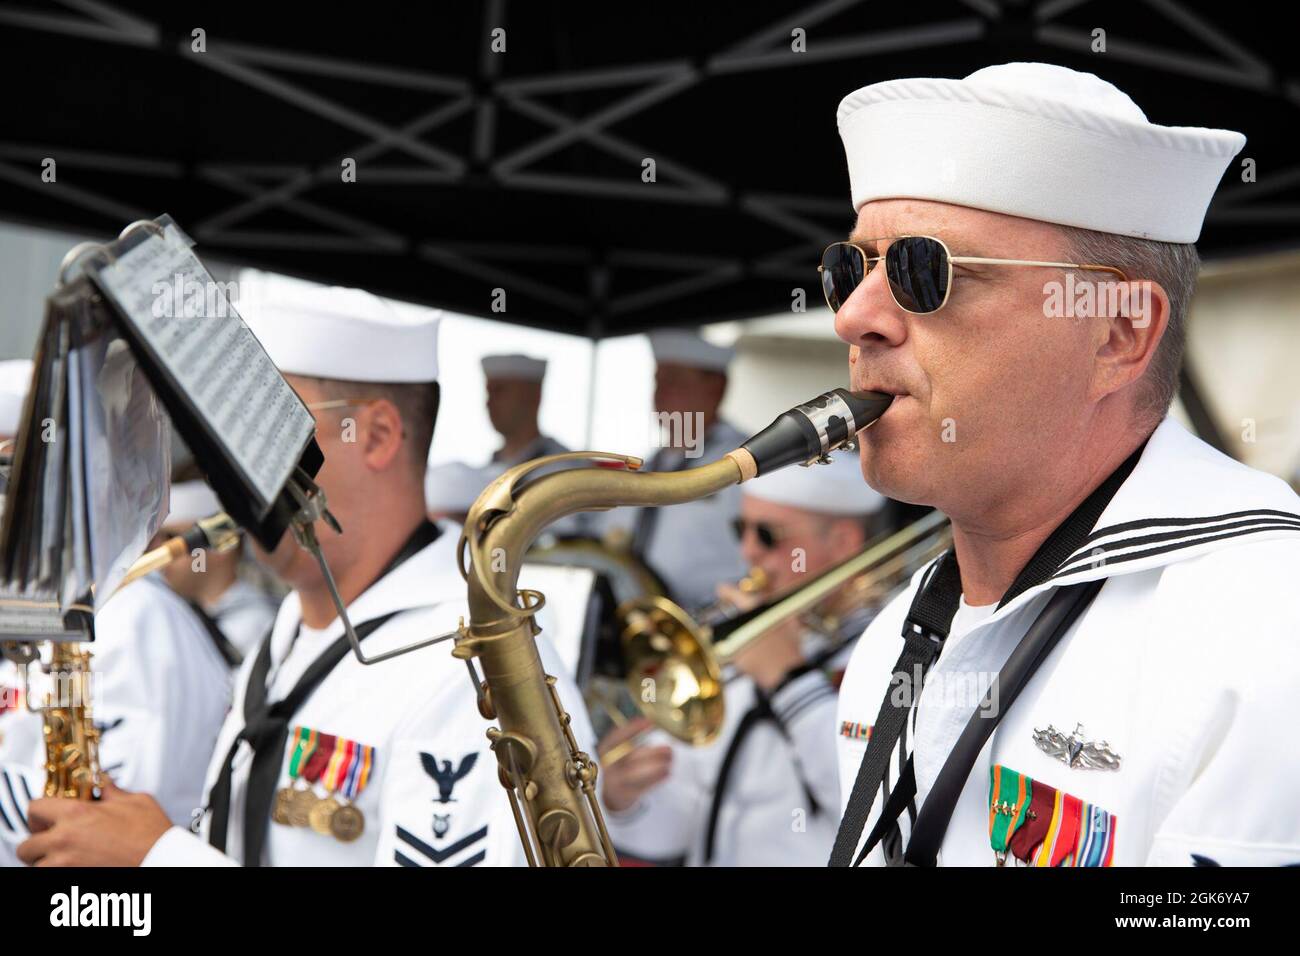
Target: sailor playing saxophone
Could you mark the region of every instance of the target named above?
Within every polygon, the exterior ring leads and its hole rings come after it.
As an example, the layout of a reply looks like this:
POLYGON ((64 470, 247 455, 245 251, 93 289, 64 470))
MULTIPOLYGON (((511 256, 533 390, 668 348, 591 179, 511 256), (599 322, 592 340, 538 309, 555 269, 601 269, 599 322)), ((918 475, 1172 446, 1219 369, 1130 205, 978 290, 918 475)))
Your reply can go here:
POLYGON ((937 507, 951 518, 955 548, 915 576, 910 588, 880 613, 857 646, 840 694, 840 724, 862 732, 839 736, 843 818, 832 865, 1268 865, 1300 863, 1300 751, 1288 744, 1300 671, 1300 499, 1283 481, 1244 466, 1193 436, 1167 414, 1176 387, 1202 220, 1218 182, 1246 140, 1236 131, 1152 125, 1129 96, 1093 75, 1045 64, 1017 63, 985 68, 963 79, 902 79, 864 87, 846 97, 838 108, 857 220, 850 243, 835 243, 823 255, 821 277, 839 337, 849 344, 851 383, 897 396, 882 417, 860 435, 862 474, 883 495, 937 507))
MULTIPOLYGON (((167 819, 187 827, 202 802, 204 775, 218 731, 230 704, 230 669, 192 608, 154 573, 115 593, 95 617, 95 640, 85 646, 90 652, 92 714, 99 733, 99 766, 123 786, 152 792, 167 819)), ((7 660, 0 663, 0 863, 15 864, 14 847, 29 836, 29 803, 44 791, 46 754, 40 712, 28 708, 42 701, 25 701, 20 671, 7 660)), ((16 433, 22 395, 0 401, 0 433, 16 433)), ((32 664, 32 696, 38 696, 47 683, 32 664)))
MULTIPOLYGON (((95 804, 39 801, 30 808, 36 834, 18 849, 23 860, 48 864, 473 866, 523 862, 522 850, 465 666, 450 655, 450 641, 367 667, 350 654, 334 606, 314 559, 287 536, 265 562, 295 590, 284 601, 270 633, 238 673, 234 702, 209 766, 206 811, 199 834, 169 824, 150 796, 113 790, 95 804)), ((425 519, 423 486, 427 456, 438 408, 436 317, 397 314, 384 302, 358 290, 324 289, 286 281, 241 304, 249 325, 315 415, 325 463, 316 479, 345 533, 320 528, 321 545, 366 655, 372 656, 453 630, 466 611, 465 586, 454 563, 459 527, 425 519)), ((577 692, 552 663, 583 742, 591 736, 576 707, 577 692)))
MULTIPOLYGON (((725 693, 726 721, 717 739, 699 748, 677 741, 638 746, 602 768, 602 782, 611 836, 623 856, 653 863, 685 862, 690 865, 823 865, 834 835, 839 803, 835 759, 836 679, 848 656, 849 646, 871 617, 867 608, 842 606, 825 634, 794 616, 737 653, 725 693)), ((725 586, 719 592, 733 602, 765 603, 861 551, 874 532, 885 500, 862 483, 855 456, 844 452, 828 465, 788 468, 744 484, 737 530, 743 557, 765 582, 761 590, 745 595, 725 586)), ((607 754, 646 729, 645 721, 634 721, 607 734, 601 748, 607 754)))

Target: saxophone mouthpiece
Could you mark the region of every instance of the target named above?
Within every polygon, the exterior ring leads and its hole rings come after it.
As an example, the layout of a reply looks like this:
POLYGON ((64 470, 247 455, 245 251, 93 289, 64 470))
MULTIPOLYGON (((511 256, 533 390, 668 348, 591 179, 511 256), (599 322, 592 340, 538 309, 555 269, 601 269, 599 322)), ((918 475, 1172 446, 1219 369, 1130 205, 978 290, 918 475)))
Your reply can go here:
POLYGON ((757 475, 762 475, 796 462, 806 464, 823 459, 831 452, 849 445, 859 431, 871 424, 882 415, 894 399, 894 395, 877 392, 852 392, 838 387, 782 414, 768 426, 741 445, 754 460, 757 475))

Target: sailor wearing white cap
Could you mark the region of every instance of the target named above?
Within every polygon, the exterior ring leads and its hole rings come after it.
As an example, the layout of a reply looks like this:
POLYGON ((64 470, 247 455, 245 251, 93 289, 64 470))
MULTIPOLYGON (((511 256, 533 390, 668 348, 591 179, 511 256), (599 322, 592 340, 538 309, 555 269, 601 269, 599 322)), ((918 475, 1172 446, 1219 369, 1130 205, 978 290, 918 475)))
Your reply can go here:
MULTIPOLYGON (((55 824, 19 848, 24 859, 57 863, 106 862, 155 865, 355 865, 462 866, 523 863, 522 849, 466 670, 443 643, 366 667, 350 653, 328 592, 313 558, 287 538, 263 561, 295 589, 283 602, 270 634, 237 676, 233 706, 219 737, 209 770, 207 801, 198 834, 168 824, 147 796, 117 794, 73 815, 45 801, 31 810, 55 824)), ((323 551, 366 653, 371 657, 455 628, 467 611, 465 586, 455 563, 458 526, 425 518, 424 477, 439 401, 436 314, 399 312, 367 293, 285 282, 254 300, 242 300, 246 321, 314 413, 325 462, 316 478, 345 533, 318 527, 323 551)), ((542 638, 541 653, 575 722, 579 742, 591 741, 579 697, 542 638)))
POLYGON ((568 449, 551 437, 541 434, 538 424, 538 416, 547 361, 520 354, 484 356, 482 366, 486 380, 487 408, 491 423, 503 439, 503 444, 492 456, 489 467, 496 473, 523 462, 548 455, 565 453, 568 449))
POLYGON ((951 517, 955 548, 916 575, 907 591, 883 610, 858 644, 840 694, 841 789, 846 808, 831 863, 1114 865, 1280 864, 1300 862, 1300 750, 1268 745, 1296 717, 1295 688, 1300 669, 1300 500, 1285 482, 1239 465, 1165 417, 1177 384, 1187 308, 1197 274, 1196 240, 1217 182, 1246 139, 1238 132, 1152 125, 1128 95, 1093 75, 1046 64, 1016 63, 985 68, 961 80, 907 79, 874 84, 847 95, 838 110, 857 220, 850 244, 835 244, 822 257, 822 280, 839 337, 849 344, 851 387, 893 392, 896 401, 860 438, 863 474, 884 495, 937 507, 951 517))
MULTIPOLYGON (((717 740, 697 749, 656 732, 654 743, 638 746, 602 769, 602 779, 611 835, 622 854, 654 863, 681 861, 693 865, 823 865, 836 832, 839 805, 835 749, 836 681, 852 643, 869 620, 871 609, 851 605, 819 609, 831 624, 816 630, 795 616, 737 654, 725 691, 726 721, 717 740)), ((827 466, 785 469, 744 484, 739 522, 743 558, 766 579, 750 602, 765 603, 794 589, 830 567, 858 553, 877 530, 885 500, 863 483, 855 456, 841 456, 827 466)), ((640 720, 608 733, 600 746, 606 752, 645 730, 640 720)))
MULTIPOLYGON (((228 551, 205 550, 201 560, 183 560, 174 562, 163 569, 163 575, 169 586, 189 603, 225 656, 234 666, 255 650, 274 620, 278 603, 269 592, 240 573, 243 562, 243 543, 241 539, 228 551)), ((170 509, 162 527, 166 535, 182 534, 197 522, 224 510, 215 494, 204 480, 191 479, 172 483, 170 494, 170 509)))
MULTIPOLYGON (((621 527, 631 535, 631 548, 667 585, 673 600, 689 610, 711 602, 718 584, 737 581, 744 573, 744 565, 731 528, 739 510, 740 492, 738 485, 704 499, 667 508, 615 509, 599 517, 602 532, 621 527)), ((734 350, 709 343, 693 331, 672 330, 652 333, 649 337, 656 363, 654 405, 658 419, 661 447, 645 466, 647 471, 673 471, 709 463, 741 443, 747 436, 718 415, 727 384, 727 368, 734 350)))

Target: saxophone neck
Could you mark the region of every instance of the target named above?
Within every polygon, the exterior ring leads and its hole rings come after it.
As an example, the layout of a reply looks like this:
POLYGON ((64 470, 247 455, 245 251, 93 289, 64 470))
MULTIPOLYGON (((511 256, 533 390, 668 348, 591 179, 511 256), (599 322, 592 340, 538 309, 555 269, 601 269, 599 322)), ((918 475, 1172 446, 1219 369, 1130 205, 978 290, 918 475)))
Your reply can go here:
POLYGON ((471 619, 480 626, 494 619, 503 624, 535 612, 538 606, 522 609, 516 599, 516 586, 522 560, 538 535, 552 522, 577 512, 606 510, 616 507, 658 507, 696 500, 743 481, 753 473, 752 460, 742 448, 704 466, 675 472, 641 472, 639 459, 580 452, 551 456, 520 465, 502 474, 484 490, 467 516, 461 547, 469 550, 470 570, 468 576, 471 619), (614 462, 618 467, 589 467, 555 471, 527 480, 537 468, 568 460, 614 462))

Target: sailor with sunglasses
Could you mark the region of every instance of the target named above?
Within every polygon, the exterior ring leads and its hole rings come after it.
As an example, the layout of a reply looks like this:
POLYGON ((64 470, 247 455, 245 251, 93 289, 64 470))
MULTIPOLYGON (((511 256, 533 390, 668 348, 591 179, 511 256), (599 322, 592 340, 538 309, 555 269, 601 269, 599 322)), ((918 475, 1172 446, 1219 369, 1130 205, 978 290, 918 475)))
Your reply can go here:
MULTIPOLYGON (((821 866, 829 851, 839 817, 835 745, 836 683, 852 644, 868 622, 873 608, 860 606, 857 594, 833 598, 817 607, 819 624, 794 616, 737 653, 725 685, 725 722, 716 740, 697 749, 660 733, 630 749, 650 725, 634 721, 607 734, 599 750, 608 757, 600 776, 611 836, 624 858, 652 864, 821 866)), ((719 589, 739 606, 764 603, 791 592, 830 567, 860 552, 882 523, 884 499, 862 483, 856 457, 844 454, 827 466, 785 469, 744 484, 738 527, 742 556, 765 580, 760 590, 746 596, 730 588, 719 589)))
POLYGON ((820 275, 838 335, 848 344, 852 387, 893 393, 895 402, 860 438, 865 481, 889 497, 934 506, 951 517, 955 544, 877 617, 855 649, 840 695, 840 724, 865 730, 839 736, 842 818, 831 865, 1267 865, 1300 863, 1300 751, 1278 739, 1296 721, 1300 657, 1300 500, 1285 482, 1242 465, 1194 436, 1167 414, 1177 385, 1188 305, 1199 263, 1194 246, 1215 187, 1246 139, 1234 131, 1153 125, 1125 93, 1093 75, 1046 64, 1017 63, 985 68, 961 80, 904 79, 867 86, 845 97, 838 111, 857 221, 849 241, 826 249, 820 275))

